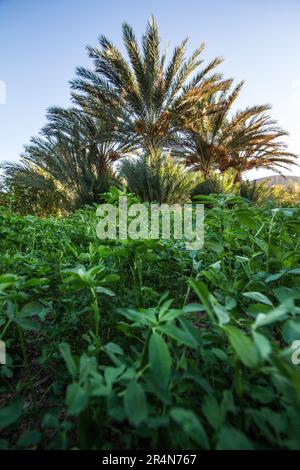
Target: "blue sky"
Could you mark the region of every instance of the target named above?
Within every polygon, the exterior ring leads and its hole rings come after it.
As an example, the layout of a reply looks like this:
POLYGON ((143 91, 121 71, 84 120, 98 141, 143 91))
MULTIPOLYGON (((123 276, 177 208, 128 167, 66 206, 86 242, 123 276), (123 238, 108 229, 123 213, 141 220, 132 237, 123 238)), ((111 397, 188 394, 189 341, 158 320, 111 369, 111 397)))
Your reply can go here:
MULTIPOLYGON (((132 25, 140 38, 149 16, 153 12, 158 23, 163 44, 169 42, 171 47, 176 45, 186 36, 190 36, 189 51, 206 41, 205 60, 221 55, 226 59, 220 68, 225 76, 247 81, 237 107, 270 102, 273 106, 272 114, 290 134, 288 141, 290 150, 300 154, 300 0, 254 0, 245 2, 232 0, 217 0, 213 2, 197 0, 105 0, 0 0, 0 84, 4 82, 6 87, 6 104, 0 104, 0 160, 18 160, 24 144, 44 126, 46 109, 53 105, 67 106, 69 102, 69 90, 68 81, 74 77, 76 65, 91 66, 85 50, 85 44, 96 45, 98 36, 103 33, 122 49, 121 24, 125 20, 132 25)), ((300 167, 292 172, 300 176, 300 167)))

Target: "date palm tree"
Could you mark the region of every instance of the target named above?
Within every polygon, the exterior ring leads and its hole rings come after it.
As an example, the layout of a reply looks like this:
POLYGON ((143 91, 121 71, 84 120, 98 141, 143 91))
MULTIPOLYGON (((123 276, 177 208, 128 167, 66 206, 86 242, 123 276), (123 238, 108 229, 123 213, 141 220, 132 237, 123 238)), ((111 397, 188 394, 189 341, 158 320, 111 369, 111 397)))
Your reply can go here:
POLYGON ((119 50, 104 36, 99 37, 100 48, 88 47, 89 56, 94 62, 94 69, 77 68, 77 78, 71 82, 75 102, 81 106, 84 111, 108 122, 114 130, 116 138, 134 146, 147 154, 160 150, 170 148, 183 124, 193 119, 196 104, 209 97, 217 91, 227 86, 230 80, 223 80, 221 73, 216 73, 214 69, 222 62, 221 58, 214 59, 206 67, 199 69, 203 61, 200 57, 205 45, 201 44, 189 58, 185 58, 187 38, 176 48, 167 64, 167 50, 162 54, 159 34, 155 19, 150 17, 140 48, 132 28, 127 23, 123 24, 123 41, 128 57, 123 56, 119 50))
POLYGON ((170 154, 165 155, 161 151, 152 152, 152 154, 144 155, 140 158, 131 159, 127 158, 122 161, 119 167, 120 175, 126 179, 128 190, 138 196, 141 201, 164 203, 170 204, 187 202, 190 198, 192 192, 196 185, 197 181, 196 175, 192 173, 181 163, 174 160, 170 154))
POLYGON ((240 180, 244 173, 253 169, 263 168, 277 171, 281 168, 287 168, 292 164, 296 164, 296 155, 288 152, 286 145, 281 139, 288 134, 279 127, 276 121, 271 119, 267 112, 271 109, 269 105, 254 106, 232 113, 232 106, 238 96, 243 85, 241 81, 232 92, 226 91, 209 99, 207 105, 211 111, 199 115, 198 119, 188 125, 185 134, 174 152, 185 159, 186 163, 192 170, 199 171, 208 178, 216 170, 223 173, 229 169, 236 169, 236 179, 240 180))
POLYGON ((117 144, 110 138, 110 134, 101 120, 89 116, 75 109, 51 108, 47 115, 49 122, 42 130, 40 136, 31 139, 31 143, 26 147, 19 163, 6 162, 3 166, 7 181, 11 184, 22 185, 36 190, 54 192, 60 195, 61 204, 65 209, 74 208, 99 201, 100 194, 107 191, 112 182, 116 182, 117 178, 113 166, 114 162, 129 152, 129 146, 117 144))

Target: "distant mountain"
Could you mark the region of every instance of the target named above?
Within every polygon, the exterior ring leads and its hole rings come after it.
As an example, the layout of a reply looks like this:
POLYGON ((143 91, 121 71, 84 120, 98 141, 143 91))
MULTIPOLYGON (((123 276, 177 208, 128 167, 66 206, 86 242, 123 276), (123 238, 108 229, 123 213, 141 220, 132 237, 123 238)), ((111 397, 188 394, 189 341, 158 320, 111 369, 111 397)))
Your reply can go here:
POLYGON ((300 184, 300 177, 298 176, 293 176, 285 175, 287 176, 278 175, 274 175, 272 176, 259 178, 254 181, 261 183, 265 183, 270 186, 279 185, 287 185, 291 184, 296 183, 300 184))

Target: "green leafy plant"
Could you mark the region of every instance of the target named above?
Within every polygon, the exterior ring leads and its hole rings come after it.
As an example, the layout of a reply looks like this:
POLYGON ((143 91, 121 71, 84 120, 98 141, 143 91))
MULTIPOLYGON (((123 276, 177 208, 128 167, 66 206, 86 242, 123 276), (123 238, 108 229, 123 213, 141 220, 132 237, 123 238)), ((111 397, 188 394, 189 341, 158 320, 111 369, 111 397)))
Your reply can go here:
MULTIPOLYGON (((219 195, 197 196, 197 202, 205 204, 205 245, 201 251, 185 251, 179 240, 98 240, 96 234, 97 219, 95 209, 87 208, 77 211, 67 218, 20 216, 1 209, 0 267, 0 335, 6 346, 6 364, 0 366, 1 400, 1 448, 98 449, 106 448, 247 449, 299 449, 300 378, 298 367, 293 361, 293 342, 299 340, 300 208, 273 208, 270 204, 257 206, 236 195, 223 193, 219 195)), ((104 197, 117 205, 122 191, 113 188, 104 197)), ((136 202, 135 196, 129 195, 130 202, 136 202)))

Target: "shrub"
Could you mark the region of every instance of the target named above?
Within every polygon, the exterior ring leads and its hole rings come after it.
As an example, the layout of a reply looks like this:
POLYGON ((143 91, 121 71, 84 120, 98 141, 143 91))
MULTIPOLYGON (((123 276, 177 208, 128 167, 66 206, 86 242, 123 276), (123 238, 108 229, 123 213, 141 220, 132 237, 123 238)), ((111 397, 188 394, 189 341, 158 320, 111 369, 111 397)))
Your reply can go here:
POLYGON ((233 170, 228 170, 222 174, 215 172, 209 177, 204 176, 200 174, 200 180, 192 192, 193 196, 200 195, 204 195, 226 193, 238 193, 239 185, 236 181, 236 172, 233 170))
POLYGON ((169 155, 165 155, 159 152, 157 152, 139 158, 135 160, 125 160, 120 167, 120 173, 127 181, 128 190, 136 195, 143 201, 173 204, 187 202, 195 185, 195 176, 187 170, 182 164, 178 163, 169 155))

